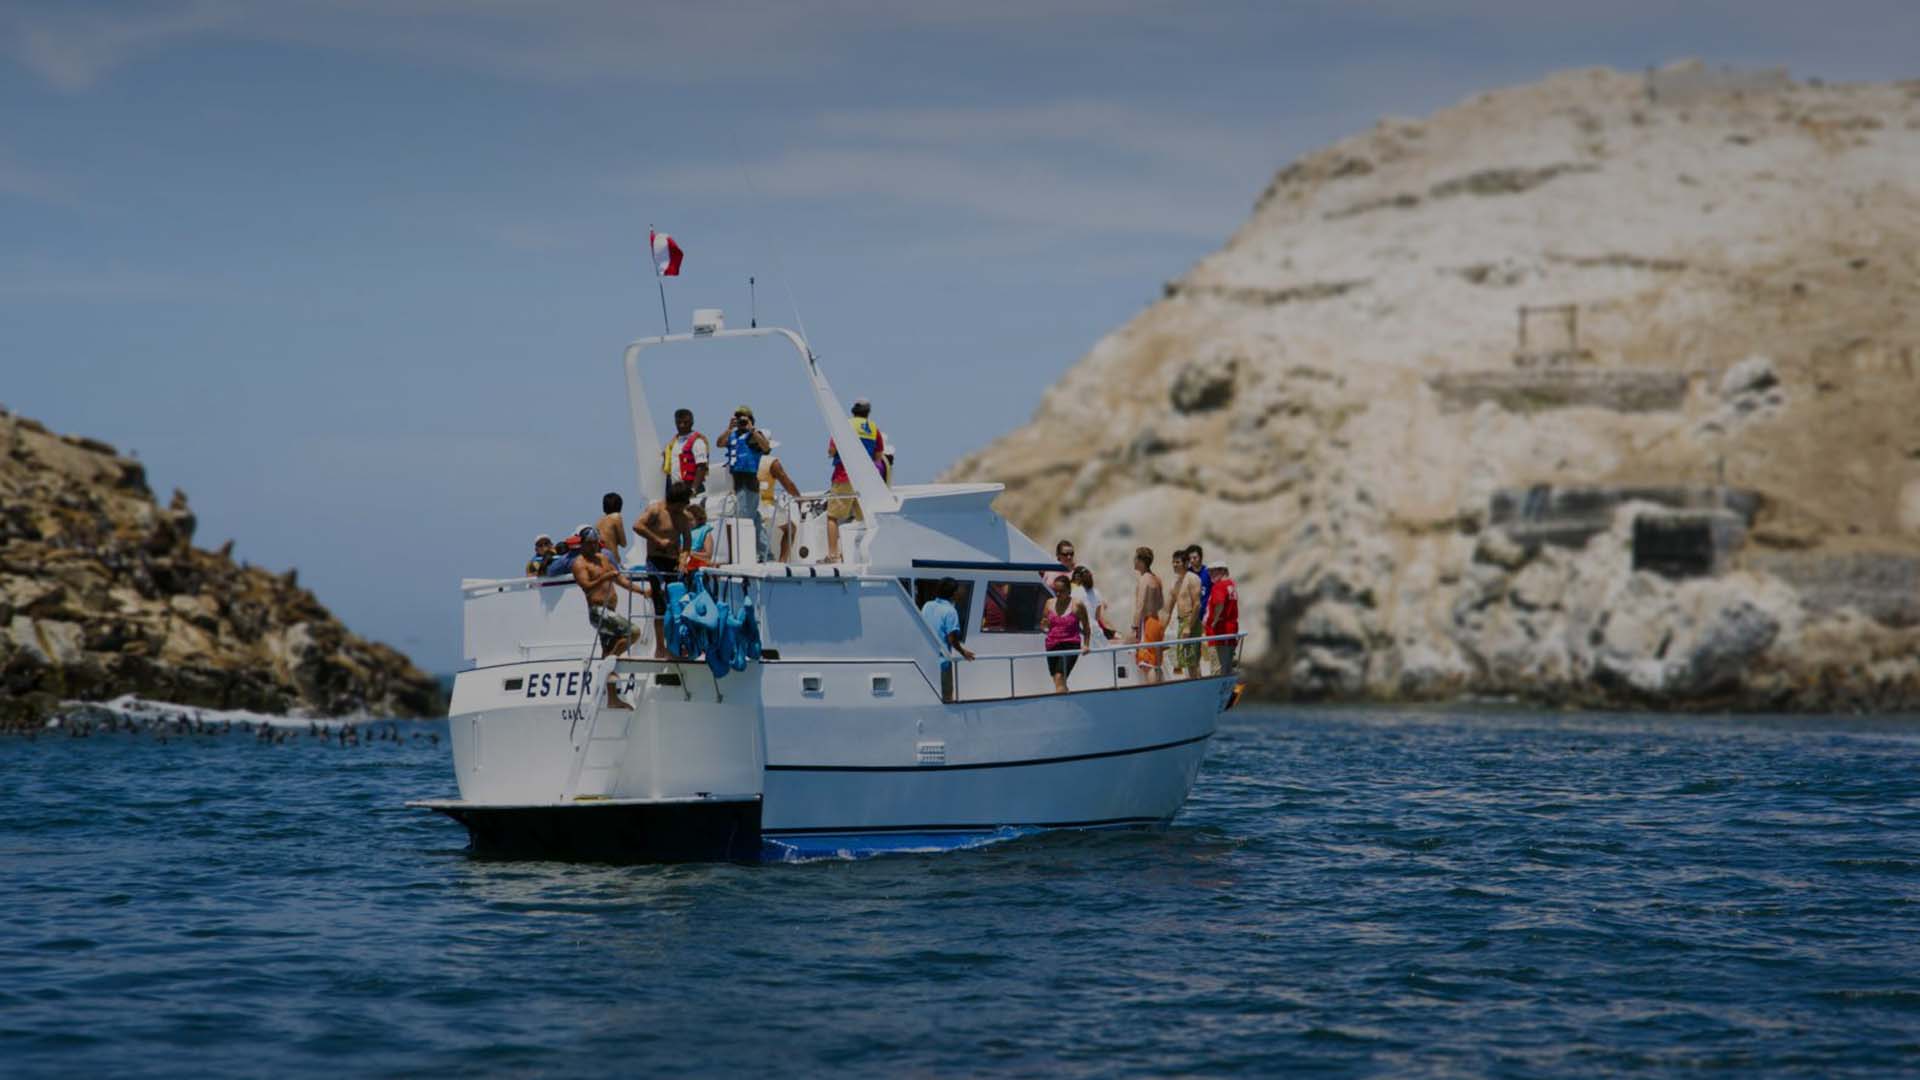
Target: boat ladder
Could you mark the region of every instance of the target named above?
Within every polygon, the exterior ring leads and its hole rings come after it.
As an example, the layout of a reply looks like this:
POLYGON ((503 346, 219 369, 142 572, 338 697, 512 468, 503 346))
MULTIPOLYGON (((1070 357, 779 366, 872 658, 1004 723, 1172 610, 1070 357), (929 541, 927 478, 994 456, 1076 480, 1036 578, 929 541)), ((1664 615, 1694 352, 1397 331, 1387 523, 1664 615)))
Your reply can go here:
POLYGON ((573 757, 562 799, 571 801, 609 798, 625 755, 634 711, 630 709, 610 709, 605 707, 606 680, 618 659, 606 657, 592 663, 590 680, 577 706, 578 712, 570 729, 573 757))

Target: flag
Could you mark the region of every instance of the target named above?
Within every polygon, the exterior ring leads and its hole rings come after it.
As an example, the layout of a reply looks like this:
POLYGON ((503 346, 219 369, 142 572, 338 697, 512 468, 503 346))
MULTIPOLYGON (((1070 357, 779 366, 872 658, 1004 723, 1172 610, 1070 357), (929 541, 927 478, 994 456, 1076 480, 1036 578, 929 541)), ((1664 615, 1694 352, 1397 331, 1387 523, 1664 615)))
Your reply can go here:
POLYGON ((669 234, 652 232, 650 229, 650 243, 657 274, 661 276, 678 276, 683 258, 682 250, 669 234))

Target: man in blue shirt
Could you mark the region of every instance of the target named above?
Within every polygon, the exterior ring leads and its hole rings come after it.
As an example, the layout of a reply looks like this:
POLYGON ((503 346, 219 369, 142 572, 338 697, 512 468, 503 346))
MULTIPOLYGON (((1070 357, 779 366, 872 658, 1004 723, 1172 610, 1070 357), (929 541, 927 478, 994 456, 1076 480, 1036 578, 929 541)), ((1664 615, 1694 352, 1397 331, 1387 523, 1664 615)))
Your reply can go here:
POLYGON ((940 580, 934 597, 921 606, 920 614, 940 645, 943 653, 941 669, 943 700, 955 701, 955 680, 950 657, 956 653, 969 661, 976 657, 962 642, 961 619, 953 601, 959 590, 958 582, 951 577, 940 580))
POLYGON ((1193 543, 1186 550, 1189 568, 1198 576, 1200 585, 1199 620, 1204 624, 1212 583, 1211 574, 1205 562, 1203 548, 1197 543, 1193 543))

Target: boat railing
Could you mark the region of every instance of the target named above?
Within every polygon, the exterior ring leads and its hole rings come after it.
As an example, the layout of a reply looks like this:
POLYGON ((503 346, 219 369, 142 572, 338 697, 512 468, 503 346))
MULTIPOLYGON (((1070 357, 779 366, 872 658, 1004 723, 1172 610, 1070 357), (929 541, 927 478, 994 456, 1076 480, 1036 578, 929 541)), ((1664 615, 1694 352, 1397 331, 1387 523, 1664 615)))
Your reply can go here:
POLYGON ((1075 659, 1074 671, 1067 676, 1068 693, 1131 689, 1196 677, 1211 677, 1237 674, 1244 632, 1148 642, 1116 643, 1086 650, 1034 651, 998 654, 976 654, 974 660, 949 656, 942 663, 942 695, 949 701, 977 701, 1041 696, 1058 693, 1045 666, 1046 658, 1068 656, 1075 659), (1177 675, 1168 670, 1175 662, 1174 650, 1182 645, 1198 647, 1194 666, 1200 675, 1177 675), (1159 662, 1144 670, 1138 666, 1137 655, 1142 649, 1154 649, 1159 662), (1106 656, 1106 661, 1090 665, 1083 662, 1106 656), (1147 677, 1157 671, 1161 679, 1147 677))
MULTIPOLYGON (((773 507, 761 509, 762 526, 768 533, 771 564, 803 564, 824 562, 825 535, 812 536, 816 526, 824 530, 830 500, 845 498, 860 506, 859 495, 829 491, 802 491, 798 497, 790 496, 776 485, 773 507), (791 558, 782 559, 782 527, 793 529, 791 558)), ((710 520, 715 526, 713 565, 720 566, 757 561, 750 557, 752 547, 750 519, 743 506, 743 500, 759 500, 758 492, 710 492, 703 496, 710 520)))

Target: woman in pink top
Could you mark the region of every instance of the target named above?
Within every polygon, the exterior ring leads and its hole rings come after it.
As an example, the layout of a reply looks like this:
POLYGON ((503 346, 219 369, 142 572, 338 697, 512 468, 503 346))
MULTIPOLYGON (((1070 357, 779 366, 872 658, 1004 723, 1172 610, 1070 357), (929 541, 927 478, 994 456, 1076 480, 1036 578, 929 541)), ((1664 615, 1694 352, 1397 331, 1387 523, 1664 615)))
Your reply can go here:
POLYGON ((1047 665, 1054 682, 1056 693, 1067 693, 1067 681, 1080 655, 1089 651, 1091 637, 1088 612, 1084 603, 1073 598, 1070 578, 1063 574, 1052 581, 1053 597, 1043 610, 1046 631, 1045 646, 1047 653, 1047 665))

